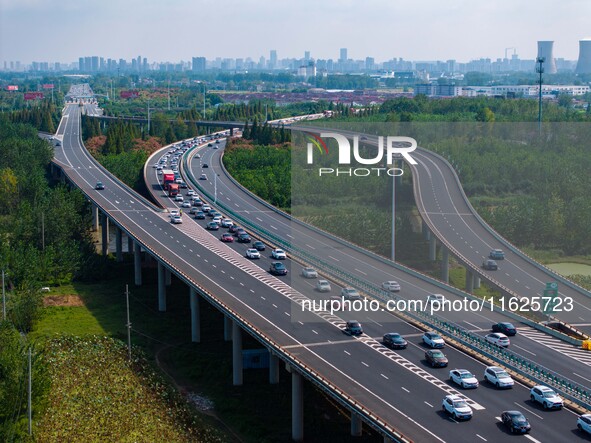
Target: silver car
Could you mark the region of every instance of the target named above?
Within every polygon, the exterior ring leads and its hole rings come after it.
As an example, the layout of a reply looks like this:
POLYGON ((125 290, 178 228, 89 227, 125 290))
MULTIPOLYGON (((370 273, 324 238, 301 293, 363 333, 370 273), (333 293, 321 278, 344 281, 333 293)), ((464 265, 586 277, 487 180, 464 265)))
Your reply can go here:
POLYGON ((319 277, 317 272, 314 268, 308 267, 302 269, 301 274, 304 278, 309 278, 311 279, 319 277))
POLYGON ((330 283, 326 280, 318 280, 316 285, 316 289, 320 292, 330 292, 332 288, 331 287, 330 283))

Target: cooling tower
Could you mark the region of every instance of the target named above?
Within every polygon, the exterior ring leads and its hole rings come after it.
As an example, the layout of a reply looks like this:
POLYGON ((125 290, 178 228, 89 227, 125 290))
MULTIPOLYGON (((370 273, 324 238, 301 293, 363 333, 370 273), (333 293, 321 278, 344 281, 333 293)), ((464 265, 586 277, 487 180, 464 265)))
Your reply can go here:
POLYGON ((579 56, 577 64, 575 71, 576 74, 580 74, 591 73, 591 39, 584 39, 579 41, 579 56))
POLYGON ((544 57, 545 61, 543 65, 544 71, 547 74, 555 74, 557 71, 556 65, 553 53, 553 41, 538 41, 538 57, 544 57))

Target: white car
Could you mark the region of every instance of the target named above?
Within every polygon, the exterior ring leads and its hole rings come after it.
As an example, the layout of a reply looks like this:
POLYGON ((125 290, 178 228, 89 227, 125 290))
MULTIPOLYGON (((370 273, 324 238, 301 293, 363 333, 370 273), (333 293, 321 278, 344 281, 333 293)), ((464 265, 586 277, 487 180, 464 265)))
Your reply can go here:
POLYGON ((445 300, 445 297, 441 294, 429 294, 427 298, 427 304, 436 306, 440 306, 445 300))
POLYGON ((580 416, 579 416, 577 420, 577 428, 580 430, 589 434, 591 434, 591 414, 584 414, 580 416))
POLYGON ((227 228, 231 227, 234 224, 232 220, 231 219, 223 218, 221 222, 221 226, 227 228))
POLYGON ((467 420, 471 419, 473 415, 473 411, 463 398, 457 395, 448 395, 443 399, 442 406, 442 410, 450 414, 456 420, 467 420))
POLYGON ((485 340, 490 343, 500 347, 507 347, 511 344, 509 339, 505 334, 501 333, 490 333, 485 336, 485 340))
POLYGON ((320 292, 329 292, 331 291, 331 287, 330 283, 326 280, 318 280, 316 285, 316 289, 320 292))
POLYGON ((469 371, 464 369, 455 369, 450 371, 449 375, 451 381, 465 389, 472 388, 477 388, 479 385, 479 383, 475 376, 469 371))
POLYGON ((356 289, 348 287, 349 288, 342 288, 341 292, 341 296, 346 300, 360 300, 361 298, 360 294, 359 293, 356 289))
POLYGON ((393 292, 397 292, 401 290, 400 285, 398 282, 394 281, 387 281, 383 283, 382 284, 382 288, 389 291, 393 292))
POLYGON ((210 205, 206 204, 205 203, 202 207, 202 211, 204 212, 208 212, 212 209, 210 205))
POLYGON ((246 250, 246 257, 252 259, 260 259, 260 254, 258 250, 253 248, 250 248, 246 250))
POLYGON ((213 216, 212 222, 214 222, 221 226, 222 221, 222 217, 218 216, 214 217, 213 216))
POLYGON ((286 252, 281 249, 274 249, 271 254, 273 259, 279 260, 283 260, 286 259, 286 252))
POLYGON ((174 224, 182 224, 182 217, 179 215, 175 216, 172 216, 171 218, 171 222, 174 224))
POLYGON ((485 369, 484 373, 484 377, 488 382, 492 384, 498 388, 513 388, 514 382, 512 378, 503 368, 495 366, 490 366, 485 369))
POLYGON ((186 195, 189 197, 191 197, 195 195, 195 191, 191 189, 187 191, 186 195))
POLYGON ((180 195, 176 195, 174 200, 177 202, 182 202, 184 201, 184 197, 183 196, 179 194, 180 195))
POLYGON ((158 169, 158 175, 163 175, 163 172, 161 168, 159 171, 158 169))
POLYGON ((563 406, 563 399, 552 389, 546 386, 538 385, 531 388, 530 393, 530 397, 532 401, 540 403, 546 409, 561 409, 563 406))
POLYGON ((308 267, 304 268, 303 268, 301 272, 301 275, 306 278, 316 278, 318 277, 318 273, 317 272, 314 268, 308 267))
POLYGON ((431 348, 438 349, 445 347, 445 342, 443 338, 437 333, 432 331, 428 331, 423 334, 422 339, 425 344, 431 348))
POLYGON ((179 216, 180 214, 179 210, 175 209, 170 209, 169 212, 169 217, 172 218, 174 216, 179 216))
POLYGON ((180 206, 183 208, 191 208, 191 205, 189 201, 183 201, 182 205, 180 206))

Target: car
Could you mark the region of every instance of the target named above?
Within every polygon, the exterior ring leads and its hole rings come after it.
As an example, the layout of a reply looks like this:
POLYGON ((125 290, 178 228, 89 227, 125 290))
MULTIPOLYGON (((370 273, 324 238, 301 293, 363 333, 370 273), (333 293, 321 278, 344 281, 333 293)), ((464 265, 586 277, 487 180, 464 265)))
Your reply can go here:
POLYGON ((304 278, 309 278, 311 279, 319 277, 317 272, 314 268, 308 267, 302 269, 301 274, 304 278))
POLYGON ((208 217, 214 218, 219 217, 221 219, 223 217, 221 213, 215 210, 210 210, 208 214, 210 216, 208 217))
POLYGON ((493 332, 499 332, 503 333, 507 336, 515 336, 517 332, 517 331, 515 327, 512 323, 504 322, 498 322, 500 323, 493 324, 491 328, 493 332))
POLYGON ((427 296, 427 300, 426 300, 428 305, 439 306, 445 301, 445 299, 444 295, 440 294, 431 294, 427 296))
POLYGON ((495 260, 503 260, 505 257, 503 250, 499 249, 492 249, 489 254, 489 258, 495 260))
POLYGON ((208 222, 206 226, 206 229, 211 230, 219 230, 219 225, 217 223, 213 222, 208 222))
POLYGON ((264 251, 266 248, 265 244, 261 241, 256 241, 253 243, 253 247, 259 251, 264 251))
POLYGON ((203 206, 203 203, 201 199, 197 197, 198 198, 193 198, 192 203, 193 206, 199 207, 203 206))
POLYGON ((426 331, 422 337, 422 341, 428 346, 432 348, 439 349, 445 347, 445 342, 443 338, 437 333, 432 331, 426 331))
POLYGON ((383 336, 382 344, 387 347, 391 349, 406 349, 408 344, 406 340, 398 333, 388 333, 383 336))
POLYGON ((182 224, 182 217, 180 215, 176 215, 171 217, 171 223, 176 224, 182 224))
POLYGON ((229 227, 229 232, 235 234, 240 230, 244 231, 245 230, 241 227, 237 225, 233 225, 229 227))
POLYGON ((341 289, 341 296, 346 300, 360 300, 361 298, 360 294, 359 293, 356 289, 350 287, 346 287, 341 289))
POLYGON ((581 431, 585 432, 591 435, 591 414, 584 414, 580 416, 579 416, 577 420, 577 428, 581 431))
POLYGON ((157 164, 153 164, 152 167, 153 168, 157 169, 158 167, 162 168, 157 164))
POLYGON ((286 275, 287 273, 287 269, 283 263, 279 262, 272 262, 270 266, 269 271, 272 275, 286 275))
POLYGON ((104 184, 103 183, 99 181, 100 182, 97 182, 95 186, 95 190, 104 190, 105 188, 104 184))
POLYGON ((531 388, 530 393, 530 397, 531 401, 540 403, 546 409, 561 409, 563 406, 563 399, 552 389, 546 386, 539 385, 531 388))
POLYGON ((158 171, 158 175, 163 175, 163 170, 161 169, 159 170, 158 171))
POLYGON ((469 420, 473 417, 473 412, 471 408, 463 398, 458 395, 454 395, 450 394, 445 397, 442 402, 442 410, 447 413, 451 415, 455 420, 469 420))
POLYGON ((175 183, 181 185, 183 181, 182 180, 180 177, 179 178, 175 178, 175 183))
POLYGON ((195 207, 191 207, 189 211, 189 214, 195 215, 196 213, 201 212, 203 212, 199 209, 201 208, 195 207))
POLYGON ((475 376, 469 371, 464 369, 455 369, 450 371, 449 376, 451 381, 465 389, 473 388, 477 388, 479 385, 479 383, 475 376))
POLYGON ((231 234, 227 233, 223 233, 220 238, 221 241, 224 242, 233 242, 234 240, 233 236, 231 234))
POLYGON ((483 261, 482 268, 486 270, 498 270, 498 266, 496 261, 491 259, 488 259, 483 261))
POLYGON ((217 139, 215 143, 218 144, 220 143, 219 139, 217 139))
POLYGON ((400 290, 400 285, 398 282, 394 281, 387 281, 382 283, 382 288, 389 291, 394 292, 399 292, 400 290))
POLYGON ((174 201, 178 202, 182 202, 184 201, 184 197, 182 195, 178 194, 177 194, 174 199, 174 201))
POLYGON ((248 250, 247 248, 245 255, 247 258, 254 259, 260 259, 260 254, 258 250, 253 248, 249 248, 248 250))
POLYGON ((210 205, 206 204, 205 203, 202 207, 202 211, 205 213, 210 213, 208 212, 212 210, 210 209, 212 209, 210 205))
POLYGON ((209 168, 208 164, 206 163, 205 162, 202 166, 202 168, 209 168))
POLYGON ((191 203, 188 201, 183 201, 183 203, 181 205, 182 208, 191 208, 191 203))
POLYGON ((207 180, 207 178, 206 174, 201 174, 201 177, 200 175, 199 180, 207 180))
POLYGON ((273 250, 271 254, 272 258, 279 260, 283 260, 286 259, 286 254, 284 250, 277 248, 273 250))
POLYGON ((249 234, 245 232, 237 235, 237 242, 242 243, 249 243, 251 242, 251 238, 249 234))
POLYGON ((330 283, 326 280, 320 279, 322 280, 318 280, 316 286, 316 290, 320 292, 329 292, 331 291, 331 287, 330 283))
POLYGON ((520 433, 522 434, 530 432, 531 426, 528 421, 526 417, 519 411, 512 410, 502 412, 501 417, 501 422, 509 429, 511 433, 520 433))
POLYGON ((174 216, 178 216, 180 215, 180 211, 177 209, 170 209, 168 210, 169 214, 169 217, 172 218, 174 216))
POLYGON ((426 362, 432 366, 433 368, 438 367, 447 367, 448 363, 448 358, 439 350, 435 349, 431 349, 425 352, 425 356, 426 362))
POLYGON ((214 216, 212 220, 212 221, 217 223, 217 224, 221 226, 222 217, 218 216, 214 216))
POLYGON ((485 340, 490 343, 500 347, 507 347, 511 344, 509 339, 505 334, 501 333, 490 333, 485 336, 485 340))
POLYGON ((212 143, 208 143, 207 147, 208 145, 208 147, 212 147, 212 143))
POLYGON ((197 211, 195 214, 195 219, 199 219, 202 220, 206 218, 205 213, 202 211, 197 211))
POLYGON ((226 219, 222 219, 222 221, 221 226, 227 228, 228 228, 233 225, 233 221, 230 219, 224 218, 226 219))
POLYGON ((61 143, 58 141, 57 143, 56 141, 56 146, 59 147, 61 147, 61 143))
POLYGON ((361 325, 358 321, 354 320, 350 320, 346 322, 344 332, 348 334, 349 335, 359 335, 363 334, 363 330, 361 325))
POLYGON ((188 186, 186 182, 182 181, 180 184, 180 188, 184 189, 188 188, 188 186))
POLYGON ((484 372, 484 379, 498 388, 505 388, 509 389, 513 387, 514 382, 510 375, 502 368, 497 366, 488 366, 484 372))
POLYGON ((197 158, 201 158, 200 154, 196 154, 195 157, 197 158))

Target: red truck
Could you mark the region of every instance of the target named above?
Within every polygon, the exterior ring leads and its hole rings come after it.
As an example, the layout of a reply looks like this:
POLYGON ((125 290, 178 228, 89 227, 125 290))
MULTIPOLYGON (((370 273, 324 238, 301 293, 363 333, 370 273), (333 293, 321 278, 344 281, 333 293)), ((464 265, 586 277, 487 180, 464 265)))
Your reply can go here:
POLYGON ((175 183, 175 179, 174 172, 171 170, 163 170, 163 175, 162 173, 163 181, 163 189, 168 190, 169 185, 175 183))
POLYGON ((179 194, 179 185, 175 183, 169 183, 168 186, 168 194, 170 197, 174 197, 179 194))

